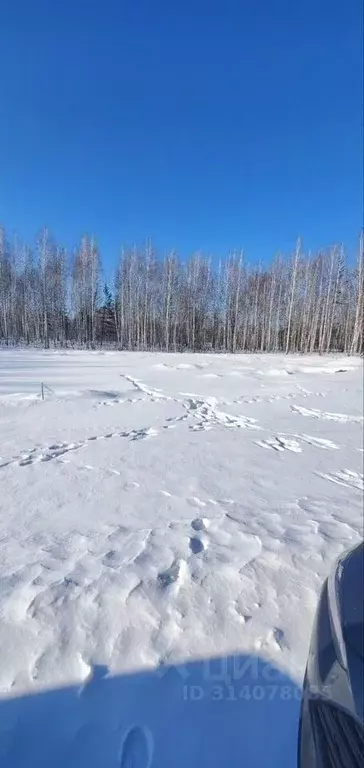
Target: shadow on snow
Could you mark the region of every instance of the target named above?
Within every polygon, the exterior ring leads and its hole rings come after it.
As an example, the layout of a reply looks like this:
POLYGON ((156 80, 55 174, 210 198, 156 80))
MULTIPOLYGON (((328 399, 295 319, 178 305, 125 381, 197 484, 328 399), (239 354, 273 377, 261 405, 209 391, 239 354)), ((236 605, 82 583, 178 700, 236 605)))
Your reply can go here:
POLYGON ((291 768, 296 765, 297 734, 301 690, 293 681, 273 665, 256 656, 235 656, 208 659, 112 677, 106 667, 94 666, 87 681, 83 685, 59 688, 0 700, 0 765, 9 768, 171 768, 199 767, 260 768, 291 768))

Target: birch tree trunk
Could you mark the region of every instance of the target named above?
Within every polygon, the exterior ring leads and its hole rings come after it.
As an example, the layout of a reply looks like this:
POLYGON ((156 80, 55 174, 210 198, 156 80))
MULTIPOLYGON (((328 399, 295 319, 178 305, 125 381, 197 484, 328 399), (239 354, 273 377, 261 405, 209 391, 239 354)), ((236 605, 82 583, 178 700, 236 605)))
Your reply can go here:
POLYGON ((290 347, 291 328, 293 308, 295 293, 297 274, 299 260, 300 256, 301 244, 300 239, 298 239, 296 248, 294 261, 293 266, 292 282, 290 300, 288 318, 287 336, 286 343, 286 347, 285 351, 287 355, 288 354, 290 347))

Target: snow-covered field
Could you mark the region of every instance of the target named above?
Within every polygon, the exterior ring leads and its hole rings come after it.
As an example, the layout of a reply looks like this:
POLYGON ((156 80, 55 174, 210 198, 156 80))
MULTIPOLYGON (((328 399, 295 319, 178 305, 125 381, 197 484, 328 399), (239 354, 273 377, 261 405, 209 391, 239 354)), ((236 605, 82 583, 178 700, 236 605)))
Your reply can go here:
POLYGON ((181 768, 187 766, 266 766, 284 768, 295 765, 299 697, 312 621, 321 584, 338 554, 362 538, 362 494, 363 478, 362 361, 358 358, 121 353, 1 351, 0 365, 0 764, 12 768, 28 767, 107 768, 181 768))

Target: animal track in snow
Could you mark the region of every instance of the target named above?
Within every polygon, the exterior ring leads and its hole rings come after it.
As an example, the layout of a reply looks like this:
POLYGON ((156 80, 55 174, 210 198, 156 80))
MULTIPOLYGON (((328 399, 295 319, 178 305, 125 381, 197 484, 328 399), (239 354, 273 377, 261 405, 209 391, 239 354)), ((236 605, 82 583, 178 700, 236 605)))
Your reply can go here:
POLYGON ((190 538, 189 542, 189 546, 192 553, 196 555, 204 551, 205 547, 203 540, 199 537, 194 536, 190 538))
POLYGON ((274 394, 263 396, 265 395, 257 395, 251 396, 247 398, 239 398, 232 401, 235 404, 271 403, 275 401, 288 400, 300 398, 306 398, 314 396, 319 397, 324 397, 326 396, 324 392, 313 392, 304 389, 297 385, 298 392, 290 392, 286 394, 274 394))
POLYGON ((301 407, 302 406, 291 405, 291 410, 300 414, 311 418, 318 419, 334 421, 340 423, 363 423, 363 417, 359 416, 344 414, 325 412, 318 409, 312 409, 301 407))
POLYGON ((145 402, 149 400, 153 402, 160 401, 166 401, 174 399, 166 395, 158 388, 154 388, 150 387, 135 377, 130 376, 122 373, 122 377, 127 381, 133 385, 138 392, 147 396, 148 397, 123 397, 121 393, 115 393, 114 397, 112 392, 106 400, 99 401, 98 406, 106 406, 108 407, 120 404, 131 403, 138 403, 145 402))
POLYGON ((255 648, 258 650, 262 649, 277 650, 281 651, 289 647, 285 637, 283 630, 279 628, 273 627, 268 633, 265 638, 258 638, 255 642, 255 648))
POLYGON ((282 629, 274 627, 271 632, 270 637, 270 638, 276 645, 280 650, 285 650, 283 649, 287 647, 287 644, 284 631, 282 629))
POLYGON ((66 453, 77 450, 83 447, 87 443, 83 442, 69 443, 63 443, 52 445, 44 449, 37 449, 35 448, 28 452, 28 454, 22 455, 19 459, 15 459, 9 463, 17 464, 22 467, 37 463, 50 461, 61 457, 66 453))
POLYGON ((330 440, 304 434, 294 434, 289 436, 281 435, 266 439, 267 440, 256 441, 256 444, 261 447, 278 451, 289 450, 298 453, 302 452, 300 445, 300 443, 305 443, 326 450, 338 450, 339 446, 330 440))
POLYGON ((245 566, 259 555, 261 550, 261 541, 258 536, 247 534, 241 530, 241 521, 233 520, 227 513, 212 519, 203 517, 193 519, 190 524, 193 531, 189 539, 189 547, 193 557, 203 554, 203 559, 197 558, 210 569, 212 564, 218 563, 230 567, 236 565, 239 571, 243 570, 245 566))
MULTIPOLYGON (((203 552, 207 547, 207 537, 206 535, 212 521, 207 518, 202 517, 200 518, 196 518, 191 521, 191 527, 198 535, 192 535, 189 540, 189 547, 193 555, 197 555, 203 552)), ((207 506, 204 502, 202 506, 207 506)))
POLYGON ((256 445, 270 450, 274 450, 280 452, 286 450, 297 453, 301 453, 302 452, 301 448, 299 444, 296 440, 289 439, 282 436, 276 436, 272 438, 267 438, 266 440, 256 441, 256 445))
POLYGON ((115 569, 117 569, 123 564, 124 560, 123 556, 115 550, 109 550, 105 555, 102 560, 103 565, 115 569))
MULTIPOLYGON (((151 427, 141 428, 141 429, 119 432, 114 432, 103 435, 89 437, 84 440, 73 443, 57 443, 44 448, 34 448, 26 453, 14 458, 4 461, 0 465, 0 469, 13 465, 23 467, 35 464, 47 462, 59 459, 60 461, 65 454, 81 449, 90 443, 101 440, 106 440, 114 438, 127 438, 132 441, 141 440, 156 436, 159 432, 151 427)), ((120 475, 120 471, 111 469, 110 474, 120 475)), ((96 468, 89 465, 84 465, 84 469, 95 470, 96 468)))
POLYGON ((127 734, 122 745, 120 760, 120 768, 150 768, 153 755, 153 740, 151 732, 147 728, 138 726, 130 729, 127 734))
POLYGON ((158 574, 157 579, 159 585, 161 589, 165 590, 175 584, 179 586, 183 579, 185 575, 187 566, 185 561, 176 559, 171 565, 168 569, 158 574))
POLYGON ((131 397, 127 398, 116 396, 114 398, 101 401, 98 404, 98 406, 102 406, 111 407, 117 405, 125 404, 140 403, 145 402, 148 398, 140 397, 131 397))
POLYGON ((296 434, 292 436, 298 440, 306 443, 313 446, 328 450, 338 450, 339 446, 331 440, 312 436, 305 434, 296 434))
POLYGON ((186 409, 187 413, 173 421, 182 421, 189 418, 193 418, 197 423, 190 426, 190 429, 194 431, 207 431, 217 426, 223 426, 229 429, 260 429, 256 424, 256 420, 243 416, 234 416, 226 413, 218 409, 218 400, 214 397, 204 398, 190 395, 187 401, 182 402, 182 406, 186 409))
POLYGON ((347 469, 336 472, 328 473, 316 472, 317 475, 332 482, 340 485, 357 489, 363 491, 364 489, 363 474, 359 473, 347 469))
POLYGON ((134 387, 139 391, 149 396, 152 401, 161 400, 168 400, 172 399, 162 393, 164 392, 159 389, 149 387, 138 379, 131 376, 123 374, 123 378, 127 381, 133 384, 134 387))
POLYGON ((326 393, 320 391, 316 392, 312 392, 310 391, 298 384, 295 385, 299 392, 301 397, 305 398, 313 396, 318 397, 326 397, 326 393))
POLYGON ((129 433, 125 433, 121 436, 129 437, 132 440, 140 440, 151 437, 157 436, 158 432, 153 427, 150 427, 137 430, 133 430, 129 433))
POLYGON ((191 526, 195 531, 202 531, 206 532, 208 529, 210 524, 210 520, 206 518, 197 518, 193 520, 192 519, 191 526))

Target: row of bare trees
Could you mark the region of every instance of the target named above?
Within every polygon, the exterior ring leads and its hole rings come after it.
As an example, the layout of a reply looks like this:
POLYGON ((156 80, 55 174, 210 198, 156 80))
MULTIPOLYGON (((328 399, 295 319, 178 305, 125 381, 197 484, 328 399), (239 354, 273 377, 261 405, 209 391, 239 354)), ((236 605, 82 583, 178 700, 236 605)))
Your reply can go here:
POLYGON ((313 352, 342 351, 349 353, 363 352, 364 239, 361 235, 356 263, 350 263, 342 246, 314 254, 305 254, 299 240, 293 254, 287 256, 277 255, 271 263, 249 264, 241 251, 217 262, 198 253, 183 262, 174 251, 161 260, 149 242, 141 250, 135 247, 120 253, 112 286, 103 284, 101 259, 95 238, 83 237, 79 247, 71 255, 58 245, 46 229, 41 232, 33 248, 15 239, 10 243, 4 230, 0 228, 0 344, 72 345, 93 347, 104 344, 114 345, 121 349, 185 350, 313 352))

